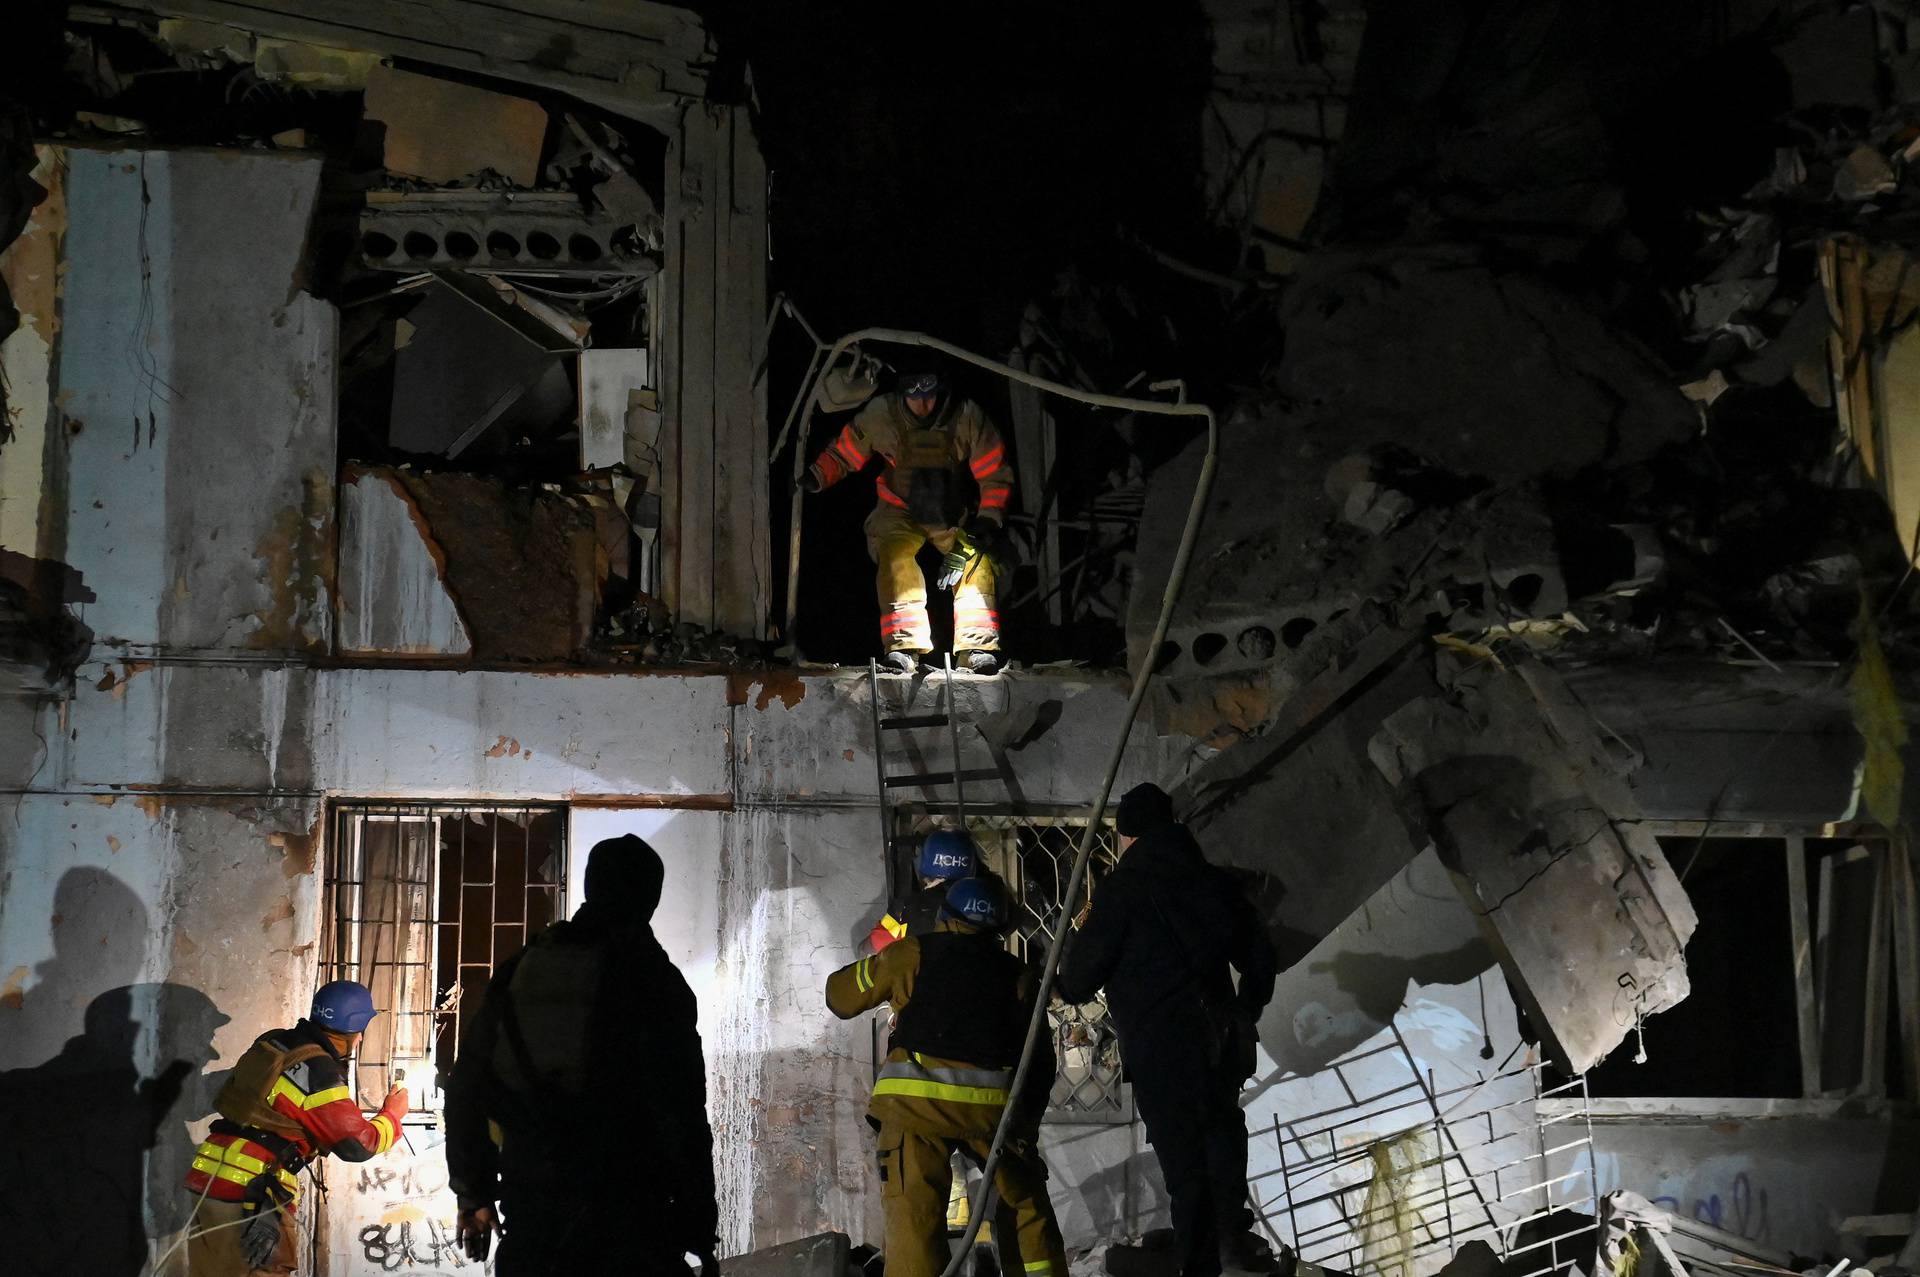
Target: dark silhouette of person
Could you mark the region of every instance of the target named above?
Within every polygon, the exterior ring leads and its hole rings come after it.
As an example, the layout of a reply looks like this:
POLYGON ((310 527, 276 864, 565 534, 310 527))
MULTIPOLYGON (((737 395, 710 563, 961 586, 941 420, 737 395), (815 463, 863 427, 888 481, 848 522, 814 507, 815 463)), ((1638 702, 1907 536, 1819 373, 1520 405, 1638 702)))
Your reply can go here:
POLYGON ((459 1204, 458 1234, 473 1258, 484 1258, 494 1231, 505 1228, 495 1273, 510 1277, 594 1271, 687 1272, 684 1255, 695 1254, 712 1273, 718 1240, 711 1134, 706 1116, 704 1067, 694 994, 649 925, 661 896, 664 868, 657 852, 635 835, 597 843, 588 859, 585 902, 571 919, 552 924, 493 972, 482 1006, 466 1028, 447 1089, 447 1149, 450 1183, 459 1204))
POLYGON ((1183 1277, 1210 1277, 1291 1269, 1291 1256, 1276 1261, 1259 1250, 1247 1232, 1247 1133, 1238 1093, 1254 1068, 1256 1020, 1274 992, 1275 954, 1250 905, 1232 879, 1207 861, 1186 826, 1175 821, 1169 796, 1156 785, 1142 784, 1123 795, 1115 814, 1122 855, 1094 895, 1057 976, 1056 992, 1066 1002, 1083 1003, 1104 987, 1135 1099, 1168 1189, 1177 1255, 1183 1277))
MULTIPOLYGON (((8 1272, 19 1277, 65 1277, 76 1272, 105 1277, 138 1277, 147 1262, 149 1170, 176 1186, 170 1158, 191 1147, 185 1124, 206 1112, 206 1081, 198 1074, 213 1057, 212 1035, 227 1018, 202 994, 183 985, 150 984, 118 987, 96 996, 85 1008, 81 1033, 69 1039, 57 1055, 37 1066, 0 1073, 0 1238, 5 1238, 8 1272), (142 1076, 135 1054, 144 1029, 157 1035, 163 1067, 154 1076, 142 1076)), ((152 1232, 160 1236, 184 1222, 156 1215, 152 1232)))

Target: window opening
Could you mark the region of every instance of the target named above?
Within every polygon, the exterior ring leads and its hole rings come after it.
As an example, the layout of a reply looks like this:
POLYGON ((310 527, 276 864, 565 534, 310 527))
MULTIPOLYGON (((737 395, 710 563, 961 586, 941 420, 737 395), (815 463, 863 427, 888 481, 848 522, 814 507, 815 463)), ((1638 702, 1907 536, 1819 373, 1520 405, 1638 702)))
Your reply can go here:
POLYGON ((494 967, 520 949, 529 935, 561 916, 567 856, 564 809, 553 806, 342 803, 333 810, 322 943, 322 980, 355 979, 368 986, 381 1013, 370 1025, 350 1065, 349 1085, 363 1106, 376 1106, 391 1086, 406 1082, 418 1121, 426 1121, 443 1106, 442 1086, 467 1018, 477 1010, 494 967))

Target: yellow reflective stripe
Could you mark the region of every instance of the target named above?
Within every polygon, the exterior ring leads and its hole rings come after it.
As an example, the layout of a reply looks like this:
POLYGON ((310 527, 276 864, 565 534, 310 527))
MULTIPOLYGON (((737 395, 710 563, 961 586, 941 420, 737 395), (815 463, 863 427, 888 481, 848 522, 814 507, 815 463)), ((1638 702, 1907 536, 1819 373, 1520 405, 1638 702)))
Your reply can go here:
POLYGON ((855 967, 855 976, 857 989, 863 993, 870 990, 875 986, 870 974, 870 965, 873 959, 869 957, 860 960, 855 967))
POLYGON ((873 1096, 900 1095, 980 1105, 1005 1105, 1009 1099, 1006 1089, 964 1086, 913 1078, 895 1077, 884 1077, 875 1082, 873 1096))
POLYGON ((376 1152, 385 1152, 392 1146, 396 1139, 396 1126, 392 1119, 386 1114, 378 1114, 372 1119, 371 1124, 379 1133, 379 1146, 376 1152))
POLYGON ((902 938, 906 935, 908 928, 906 923, 897 919, 890 913, 882 917, 881 924, 886 931, 896 939, 902 938))
POLYGON ((344 1084, 313 1093, 300 1101, 304 1109, 313 1109, 338 1100, 351 1100, 351 1092, 344 1084))
MULTIPOLYGON (((203 1156, 196 1156, 191 1163, 191 1169, 243 1187, 250 1185, 259 1174, 266 1169, 265 1164, 241 1154, 234 1164, 223 1164, 203 1156), (244 1169, 240 1162, 252 1162, 257 1169, 244 1169)), ((276 1170, 275 1175, 281 1184, 298 1195, 298 1182, 296 1176, 285 1170, 276 1170)))
POLYGON ((1042 1259, 1024 1264, 1024 1270, 1029 1273, 1042 1272, 1051 1272, 1054 1266, 1051 1260, 1042 1259))
POLYGON ((283 1076, 277 1079, 268 1097, 269 1105, 275 1097, 284 1097, 288 1099, 297 1107, 302 1105, 306 1101, 307 1096, 283 1076))

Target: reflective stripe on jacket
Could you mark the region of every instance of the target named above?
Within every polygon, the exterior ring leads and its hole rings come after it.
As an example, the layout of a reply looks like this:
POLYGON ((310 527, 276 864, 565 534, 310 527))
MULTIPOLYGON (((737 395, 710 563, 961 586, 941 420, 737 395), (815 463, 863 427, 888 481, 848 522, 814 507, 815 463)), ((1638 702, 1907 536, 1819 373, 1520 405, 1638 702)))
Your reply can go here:
MULTIPOLYGON (((301 1134, 285 1141, 301 1164, 328 1152, 350 1162, 366 1161, 390 1149, 399 1137, 399 1118, 383 1109, 369 1119, 362 1114, 348 1087, 344 1061, 330 1053, 292 1063, 275 1079, 267 1098, 274 1113, 299 1128, 301 1134)), ((226 1201, 242 1201, 252 1180, 269 1169, 275 1159, 268 1143, 279 1143, 278 1137, 228 1119, 198 1147, 185 1182, 187 1192, 226 1201)), ((325 1042, 319 1031, 303 1022, 293 1028, 275 1031, 258 1039, 249 1051, 280 1051, 308 1041, 325 1042)), ((283 1184, 292 1177, 282 1172, 283 1184)))
POLYGON ((885 462, 876 484, 879 501, 906 510, 913 502, 914 475, 923 468, 926 437, 935 435, 942 465, 955 476, 964 469, 979 487, 977 508, 981 516, 997 524, 1005 519, 1015 475, 999 433, 978 404, 964 398, 943 407, 927 420, 915 418, 897 393, 873 398, 811 464, 821 488, 829 487, 858 471, 876 454, 885 462))
MULTIPOLYGON (((918 1131, 955 1139, 990 1135, 1009 1101, 1013 1069, 985 1067, 978 1061, 948 1058, 895 1045, 886 1054, 872 1093, 868 1116, 876 1123, 896 1122, 918 1131)), ((916 987, 922 984, 923 937, 911 934, 880 951, 840 968, 827 978, 826 1002, 837 1017, 847 1019, 886 1004, 901 1012, 912 1005, 916 987)), ((1050 1038, 1042 1037, 1028 1081, 1030 1116, 1036 1122, 1055 1074, 1050 1038)), ((1011 992, 1016 1004, 1005 1009, 1011 1017, 1030 1013, 1038 975, 1026 967, 1011 992)), ((932 934, 974 935, 974 929, 951 919, 940 924, 932 934)), ((921 1013, 935 1012, 937 1008, 922 1005, 921 1013)))

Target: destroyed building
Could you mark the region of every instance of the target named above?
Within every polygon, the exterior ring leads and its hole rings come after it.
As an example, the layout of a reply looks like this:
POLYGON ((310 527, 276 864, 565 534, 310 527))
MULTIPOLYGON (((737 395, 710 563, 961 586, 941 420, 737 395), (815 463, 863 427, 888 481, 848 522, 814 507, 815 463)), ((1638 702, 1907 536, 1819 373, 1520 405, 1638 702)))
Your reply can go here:
MULTIPOLYGON (((1920 908, 1904 771, 1916 660, 1920 503, 1920 13, 1898 0, 1657 4, 1205 0, 1140 19, 945 11, 935 50, 876 5, 839 15, 595 0, 124 0, 29 6, 13 23, 0 108, 0 1231, 25 1273, 141 1274, 179 1239, 192 1204, 178 1189, 226 1070, 263 1028, 293 1021, 320 980, 361 978, 391 1012, 355 1061, 354 1089, 370 1107, 403 1071, 417 1091, 405 1146, 364 1167, 333 1164, 303 1221, 311 1273, 478 1271, 453 1242, 439 1080, 494 966, 580 902, 587 847, 638 832, 667 860, 659 938, 699 995, 725 1262, 783 1246, 823 1273, 882 1237, 866 1105, 886 1029, 826 1012, 821 982, 858 952, 919 834, 962 818, 1016 895, 1015 948, 1036 957, 1063 922, 1077 844, 1097 882, 1117 852, 1097 796, 1156 780, 1256 905, 1283 967, 1243 1105, 1258 1230, 1334 1273, 1595 1272, 1628 1238, 1680 1272, 1920 1271, 1920 908), (1016 470, 1005 674, 874 676, 866 485, 799 503, 792 480, 916 342, 935 339, 1001 426, 1016 470), (41 1172, 45 1140, 79 1132, 84 1196, 41 1172)), ((1076 1272, 1118 1271, 1167 1220, 1167 1201, 1103 1007, 1053 1011, 1061 1068, 1041 1143, 1076 1272)))

